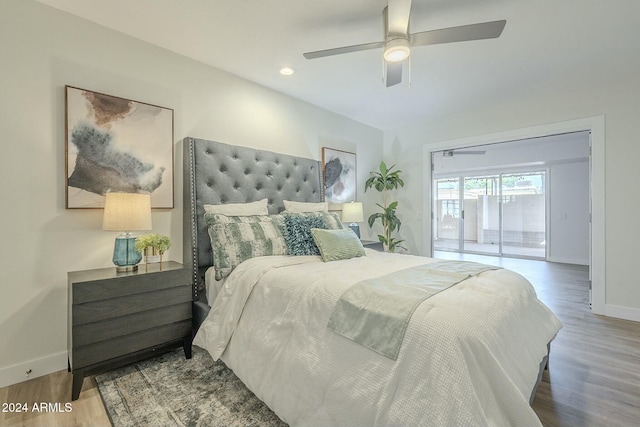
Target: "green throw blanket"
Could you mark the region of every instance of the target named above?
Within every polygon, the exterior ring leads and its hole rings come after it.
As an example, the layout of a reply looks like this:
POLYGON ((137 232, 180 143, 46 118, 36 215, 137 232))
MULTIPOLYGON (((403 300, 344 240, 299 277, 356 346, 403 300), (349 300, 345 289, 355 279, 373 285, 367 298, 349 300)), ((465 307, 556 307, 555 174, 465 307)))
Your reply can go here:
POLYGON ((473 262, 440 260, 431 263, 399 271, 383 276, 358 282, 349 288, 338 300, 329 320, 328 328, 345 337, 391 359, 396 360, 402 343, 407 326, 414 311, 426 299, 470 277, 486 271, 501 268, 473 262))

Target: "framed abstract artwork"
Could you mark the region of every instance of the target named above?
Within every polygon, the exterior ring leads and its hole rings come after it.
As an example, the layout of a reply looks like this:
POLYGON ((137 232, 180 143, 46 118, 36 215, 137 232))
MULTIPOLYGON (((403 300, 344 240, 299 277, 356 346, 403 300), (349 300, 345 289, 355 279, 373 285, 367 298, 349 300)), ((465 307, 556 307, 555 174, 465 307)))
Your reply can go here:
POLYGON ((105 193, 112 191, 135 193, 151 193, 151 208, 174 208, 173 181, 173 149, 174 115, 171 109, 65 85, 66 101, 66 208, 104 208, 105 193))
POLYGON ((344 203, 356 200, 356 154, 331 148, 323 147, 322 152, 322 158, 325 196, 325 200, 330 203, 344 203))

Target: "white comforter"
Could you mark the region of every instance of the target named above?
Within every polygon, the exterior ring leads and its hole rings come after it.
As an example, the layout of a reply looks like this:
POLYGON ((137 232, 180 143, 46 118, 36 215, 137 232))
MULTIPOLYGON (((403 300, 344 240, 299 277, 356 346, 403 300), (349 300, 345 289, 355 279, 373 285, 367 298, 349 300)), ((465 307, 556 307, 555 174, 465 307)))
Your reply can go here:
POLYGON ((541 426, 540 421, 529 405, 529 398, 549 343, 561 327, 561 322, 537 298, 531 285, 521 276, 506 269, 484 272, 426 300, 414 312, 397 360, 391 360, 330 331, 327 322, 337 299, 351 285, 361 280, 430 262, 430 258, 368 251, 366 257, 323 263, 319 257, 260 257, 243 262, 227 279, 208 316, 195 337, 194 344, 208 350, 215 359, 221 358, 252 391, 290 425, 351 426, 399 425, 406 426, 541 426))

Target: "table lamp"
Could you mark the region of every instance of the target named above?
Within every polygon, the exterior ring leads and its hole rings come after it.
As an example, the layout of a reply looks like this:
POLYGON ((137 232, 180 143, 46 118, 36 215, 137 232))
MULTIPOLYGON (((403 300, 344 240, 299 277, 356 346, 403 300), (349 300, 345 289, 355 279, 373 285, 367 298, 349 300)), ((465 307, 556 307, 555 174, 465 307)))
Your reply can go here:
POLYGON ((150 194, 138 193, 128 193, 112 192, 106 194, 102 230, 119 231, 123 232, 115 240, 113 259, 117 272, 137 271, 137 265, 143 257, 135 248, 135 238, 130 231, 137 230, 150 230, 152 226, 151 217, 150 194))
POLYGON ((343 204, 342 209, 342 223, 350 223, 349 226, 360 239, 360 234, 358 222, 364 222, 363 205, 361 202, 352 202, 343 204))

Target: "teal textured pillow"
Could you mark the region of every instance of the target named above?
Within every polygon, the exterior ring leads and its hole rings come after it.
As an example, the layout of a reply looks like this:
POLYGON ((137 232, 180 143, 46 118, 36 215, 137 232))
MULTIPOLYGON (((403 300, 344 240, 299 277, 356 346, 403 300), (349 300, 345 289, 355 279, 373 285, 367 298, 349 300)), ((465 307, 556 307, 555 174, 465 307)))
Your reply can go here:
MULTIPOLYGON (((325 229, 343 229, 344 227, 338 215, 334 213, 326 212, 307 212, 303 213, 294 214, 301 216, 315 218, 321 218, 325 221, 326 225, 325 229)), ((286 211, 284 214, 286 215, 286 211)))
POLYGON ((205 213, 204 217, 208 225, 208 230, 212 246, 216 280, 221 280, 230 274, 241 262, 254 257, 272 255, 288 255, 288 249, 282 232, 284 218, 280 215, 240 216, 228 216, 221 214, 215 214, 205 213))
POLYGON ((311 228, 328 229, 323 216, 313 216, 294 214, 288 214, 284 213, 284 224, 283 233, 290 255, 320 255, 319 250, 310 232, 311 228))
POLYGON ((323 261, 326 262, 353 258, 366 255, 362 244, 360 240, 357 236, 351 229, 325 230, 313 228, 311 231, 313 238, 320 251, 323 261))

